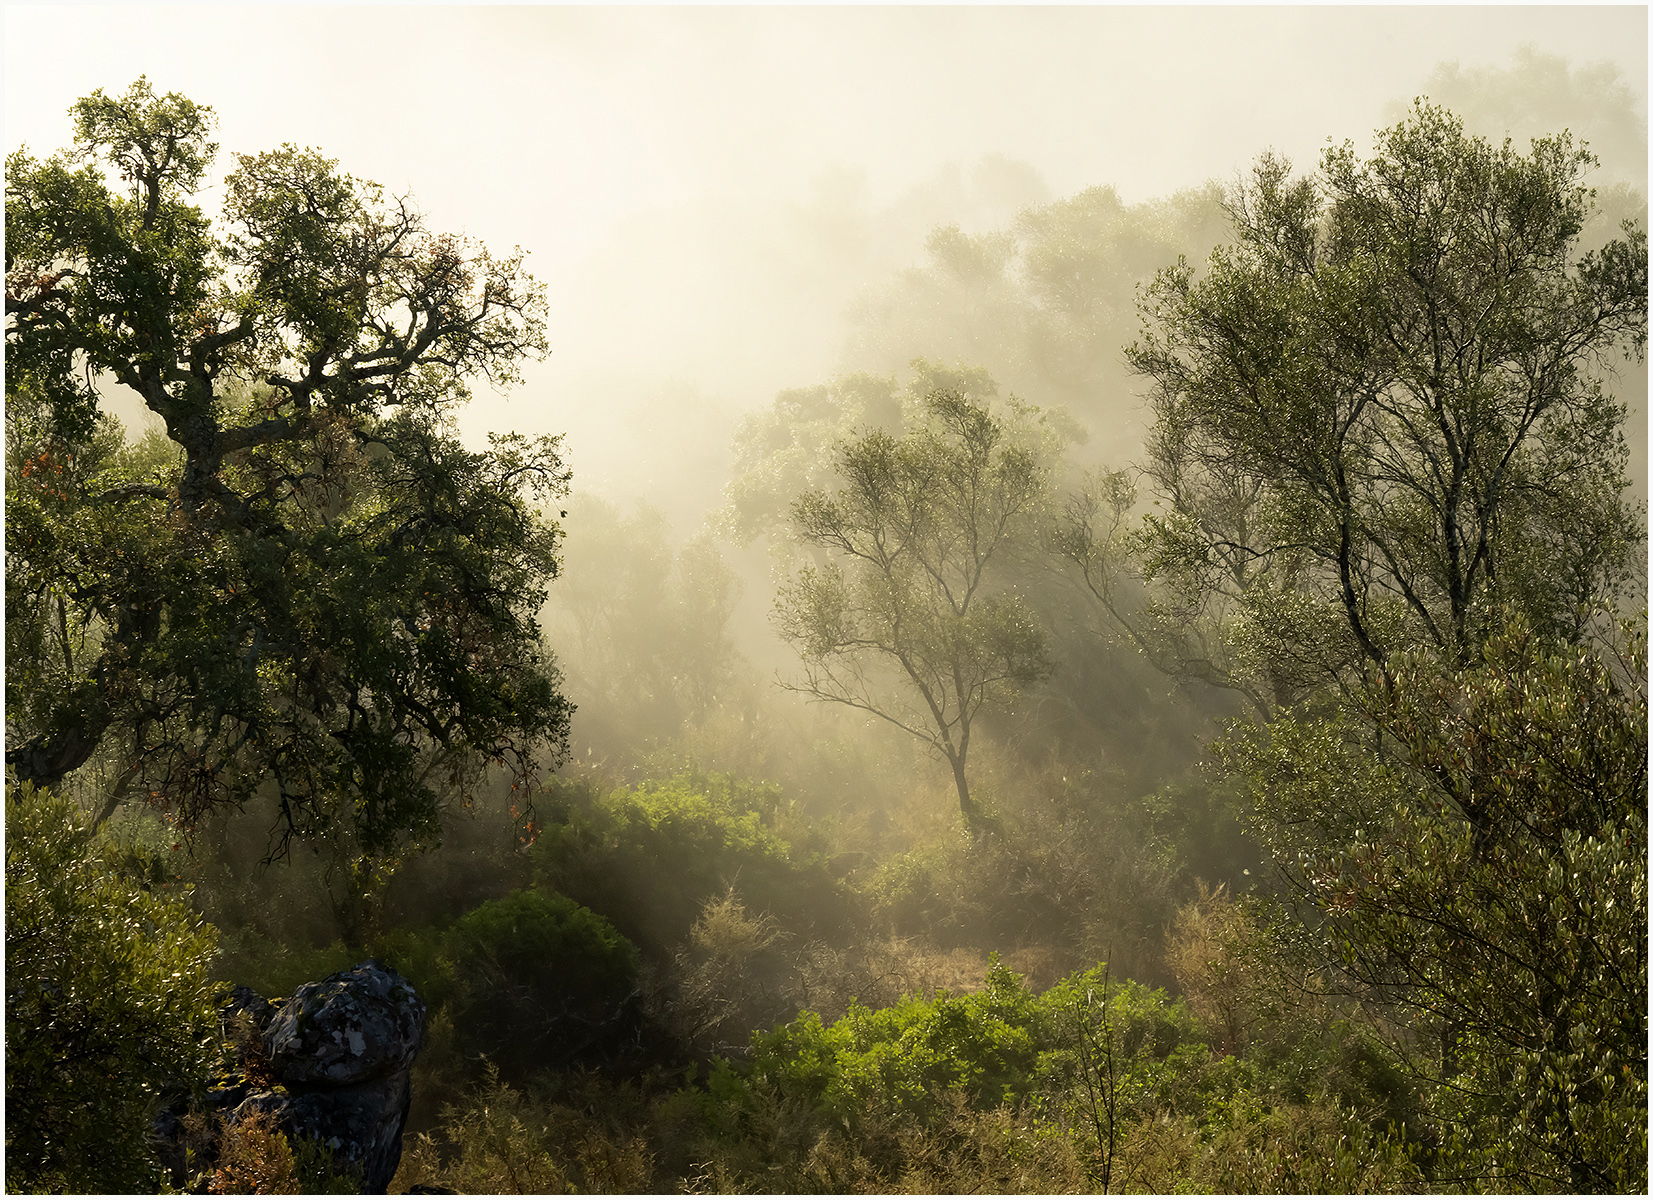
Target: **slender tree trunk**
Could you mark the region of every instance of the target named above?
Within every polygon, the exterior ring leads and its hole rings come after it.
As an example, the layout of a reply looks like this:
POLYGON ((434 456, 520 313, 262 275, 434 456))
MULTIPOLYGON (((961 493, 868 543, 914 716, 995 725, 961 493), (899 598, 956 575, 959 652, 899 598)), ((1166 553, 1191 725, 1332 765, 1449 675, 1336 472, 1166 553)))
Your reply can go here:
POLYGON ((960 809, 967 827, 972 834, 980 833, 985 827, 981 812, 970 795, 965 769, 965 755, 961 752, 948 754, 958 794, 960 809))

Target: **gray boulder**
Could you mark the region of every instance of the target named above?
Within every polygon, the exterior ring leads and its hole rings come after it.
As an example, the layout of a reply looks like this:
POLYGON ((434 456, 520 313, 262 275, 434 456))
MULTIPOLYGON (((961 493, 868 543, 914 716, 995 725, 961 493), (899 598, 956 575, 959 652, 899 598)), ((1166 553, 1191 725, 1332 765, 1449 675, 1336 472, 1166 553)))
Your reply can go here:
POLYGON ((286 1085, 349 1086, 408 1071, 420 1046, 426 1008, 410 984, 395 972, 370 961, 316 983, 304 984, 282 1005, 267 1028, 265 1040, 274 1074, 286 1085))
POLYGON ((370 960, 298 989, 286 1001, 273 1005, 243 986, 235 989, 221 1007, 225 1031, 242 1030, 241 1075, 209 1098, 214 1112, 237 1124, 256 1110, 270 1113, 283 1133, 320 1142, 332 1151, 335 1170, 356 1173, 364 1193, 384 1194, 399 1165, 403 1133, 411 1100, 410 1069, 420 1047, 426 1007, 410 984, 393 970, 370 960))

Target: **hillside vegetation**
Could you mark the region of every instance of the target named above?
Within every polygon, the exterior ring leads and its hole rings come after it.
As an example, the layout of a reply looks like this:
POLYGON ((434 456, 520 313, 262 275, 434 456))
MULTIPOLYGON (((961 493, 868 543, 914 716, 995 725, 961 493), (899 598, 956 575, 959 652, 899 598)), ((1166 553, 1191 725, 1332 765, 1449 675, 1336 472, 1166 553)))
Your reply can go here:
MULTIPOLYGON (((7 159, 7 1190, 158 1190, 157 1113, 200 1113, 236 1047, 215 1006, 232 982, 272 999, 370 957, 412 981, 428 1010, 395 1192, 419 1186, 465 1192, 1645 1192, 1647 1185, 1647 534, 1626 436, 1645 376, 1647 249, 1640 193, 1591 191, 1592 152, 1564 131, 1520 145, 1478 137, 1450 110, 1420 99, 1361 152, 1334 143, 1308 171, 1266 155, 1239 181, 1132 206, 1104 187, 1030 208, 1001 231, 935 230, 927 263, 867 291, 840 375, 783 391, 739 427, 722 512, 698 532, 574 491, 558 438, 461 441, 453 417, 477 379, 507 385, 546 345, 544 293, 518 253, 500 258, 309 149, 242 156, 205 212, 212 110, 138 84, 77 103, 75 151, 7 159), (100 400, 115 385, 137 392, 165 429, 131 442, 100 400), (775 638, 740 625, 757 588, 775 638)), ((198 1190, 350 1188, 324 1149, 248 1120, 191 1177, 198 1190)), ((1484 113, 1511 77, 1441 75, 1484 113)))

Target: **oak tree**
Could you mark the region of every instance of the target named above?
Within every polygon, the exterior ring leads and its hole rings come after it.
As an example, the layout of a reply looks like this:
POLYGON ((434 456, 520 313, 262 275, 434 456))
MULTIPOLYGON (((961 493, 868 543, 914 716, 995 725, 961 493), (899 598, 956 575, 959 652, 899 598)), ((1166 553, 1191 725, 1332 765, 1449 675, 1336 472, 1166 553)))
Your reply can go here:
POLYGON ((1647 717, 1645 633, 1628 625, 1603 647, 1568 646, 1540 636, 1520 617, 1486 641, 1477 664, 1460 668, 1439 652, 1396 653, 1387 685, 1376 679, 1335 718, 1240 726, 1221 748, 1226 766, 1248 778, 1257 802, 1254 822, 1302 919, 1300 934, 1326 980, 1402 1017, 1401 1057, 1420 1080, 1435 1125, 1435 1175, 1440 1182, 1479 1180, 1497 1190, 1638 1192, 1646 1189, 1647 1035, 1647 717))
POLYGON ((556 439, 501 436, 484 452, 465 448, 450 423, 473 381, 518 383, 520 363, 545 352, 544 297, 518 250, 499 257, 464 237, 432 231, 411 203, 340 171, 333 160, 294 146, 235 158, 216 219, 198 205, 214 154, 212 110, 139 81, 119 97, 96 92, 74 105, 75 146, 41 161, 22 149, 6 160, 7 634, 7 764, 22 780, 48 786, 99 757, 114 778, 109 805, 136 793, 189 819, 272 786, 284 836, 350 828, 370 851, 434 829, 445 798, 469 792, 489 764, 504 763, 522 780, 564 753, 570 710, 534 619, 557 565, 559 530, 539 509, 567 489, 556 439), (115 387, 136 395, 165 431, 145 452, 120 451, 102 397, 115 387))
POLYGON ((1202 276, 1181 262, 1144 293, 1144 332, 1128 357, 1150 382, 1155 421, 1144 474, 1159 505, 1133 538, 1115 534, 1130 489, 1120 480, 1069 510, 1067 549, 1099 581, 1129 553, 1159 595, 1145 616, 1120 612, 1168 664, 1249 693, 1266 723, 1236 727, 1223 747, 1224 765, 1250 782, 1255 825, 1301 918, 1294 927, 1329 979, 1401 1014, 1399 1048, 1427 1085, 1438 1179, 1573 1190, 1645 1188, 1645 1155, 1634 1149, 1646 1112, 1646 711, 1644 635, 1601 638, 1602 602, 1631 587, 1645 532, 1626 494, 1625 410, 1606 387, 1619 356, 1646 347, 1646 234, 1632 222, 1598 251, 1577 249, 1594 198, 1582 179, 1595 160, 1565 135, 1534 141, 1528 154, 1466 135, 1458 118, 1422 102, 1362 160, 1348 145, 1327 150, 1317 177, 1294 180, 1285 162, 1266 155, 1229 203, 1239 242, 1212 255, 1202 276))

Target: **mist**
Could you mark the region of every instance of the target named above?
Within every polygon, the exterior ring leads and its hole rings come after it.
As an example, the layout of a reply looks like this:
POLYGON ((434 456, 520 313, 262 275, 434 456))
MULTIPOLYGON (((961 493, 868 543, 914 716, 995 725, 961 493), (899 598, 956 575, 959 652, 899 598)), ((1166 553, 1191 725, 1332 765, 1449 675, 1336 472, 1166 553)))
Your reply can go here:
MULTIPOLYGON (((1235 201, 1270 153, 1305 177, 1345 142, 1361 157, 1427 98, 1497 146, 1568 132, 1600 157, 1580 249, 1604 246, 1647 212, 1647 13, 1644 7, 1014 8, 8 7, 4 11, 5 144, 43 156, 73 141, 68 105, 99 88, 115 95, 138 77, 215 109, 220 156, 202 191, 210 211, 238 153, 310 145, 497 253, 521 246, 546 293, 549 352, 507 394, 480 381, 454 428, 473 451, 496 432, 559 436, 572 489, 547 503, 559 567, 537 619, 573 714, 566 759, 530 779, 489 770, 445 797, 441 835, 397 846, 381 865, 346 839, 300 838, 284 862, 266 862, 279 809, 267 793, 173 836, 174 816, 130 802, 110 824, 130 860, 194 886, 192 904, 222 931, 221 969, 271 997, 370 951, 417 983, 432 1011, 401 1181, 503 1191, 503 1176, 457 1174, 488 1111, 515 1113, 551 1141, 538 1189, 863 1190, 1106 1190, 1101 1116, 1075 1107, 1096 1028, 1151 1064, 1200 1062, 1202 1098, 1239 1079, 1330 1146, 1358 1108, 1361 1174, 1323 1179, 1224 1175, 1191 1108, 1182 1150, 1134 1148, 1148 1190, 1378 1190, 1417 1166, 1379 1124, 1422 1138, 1426 1090, 1394 1083, 1402 1053, 1440 1031, 1347 1004, 1261 964, 1288 959, 1278 858, 1251 807, 1274 763, 1246 731, 1326 727, 1367 677, 1347 630, 1300 600, 1294 564, 1262 601, 1186 550, 1192 528, 1231 549, 1221 522, 1175 524, 1180 479, 1152 440, 1156 359, 1139 348, 1154 282, 1184 259, 1198 283, 1237 239, 1235 201), (1000 661, 949 710, 928 691, 898 719, 870 699, 924 675, 907 661, 832 675, 821 647, 877 642, 852 630, 858 596, 832 570, 850 558, 848 457, 858 446, 932 482, 966 459, 1039 481, 1037 501, 995 509, 1006 541, 954 580, 952 563, 924 563, 948 599, 981 596, 1000 661), (785 1109, 779 1080, 834 1022, 976 1019, 1039 1015, 1067 1100, 1014 1073, 911 1134, 912 1097, 946 1092, 931 1076, 839 1139, 840 1096, 785 1109), (1075 1147, 1003 1176, 957 1155, 1049 1112, 1075 1147), (1000 438, 971 459, 971 428, 1000 438), (544 962, 511 958, 532 939, 544 962)), ((1625 415, 1626 479, 1589 484, 1643 506, 1639 518, 1573 516, 1560 485, 1519 516, 1553 538, 1509 571, 1556 613, 1576 598, 1542 572, 1568 538, 1630 563, 1598 570, 1631 610, 1646 596, 1647 366, 1615 349, 1600 370, 1625 415)), ((99 395, 135 444, 162 423, 106 378, 99 395)), ((64 787, 93 811, 119 772, 105 754, 64 787)), ((1375 637, 1411 626, 1403 603, 1373 600, 1375 637)), ((159 463, 158 436, 131 459, 159 463)))
MULTIPOLYGON (((4 124, 8 146, 68 144, 67 104, 97 87, 122 87, 138 74, 216 107, 221 145, 244 153, 288 142, 319 147, 354 173, 415 197, 437 227, 460 229, 492 246, 523 245, 550 292, 552 354, 509 399, 482 391, 460 423, 476 443, 491 429, 565 433, 579 487, 616 502, 643 499, 662 507, 685 538, 718 505, 729 438, 740 415, 769 404, 776 392, 870 365, 852 350, 851 309, 902 270, 922 267, 931 230, 954 223, 970 235, 1005 228, 1023 207, 1109 186, 1129 205, 1234 178, 1269 147, 1310 169, 1327 140, 1363 143, 1397 108, 1434 87, 1448 101, 1537 48, 1570 64, 1580 82, 1529 93, 1508 129, 1518 140, 1559 119, 1606 150, 1605 177, 1639 183, 1645 177, 1646 15, 1636 8, 741 9, 329 8, 239 7, 211 15, 163 8, 105 9, 8 6, 4 124)), ((1136 401, 1127 390, 1106 400, 1116 419, 1133 426, 1136 401)))

